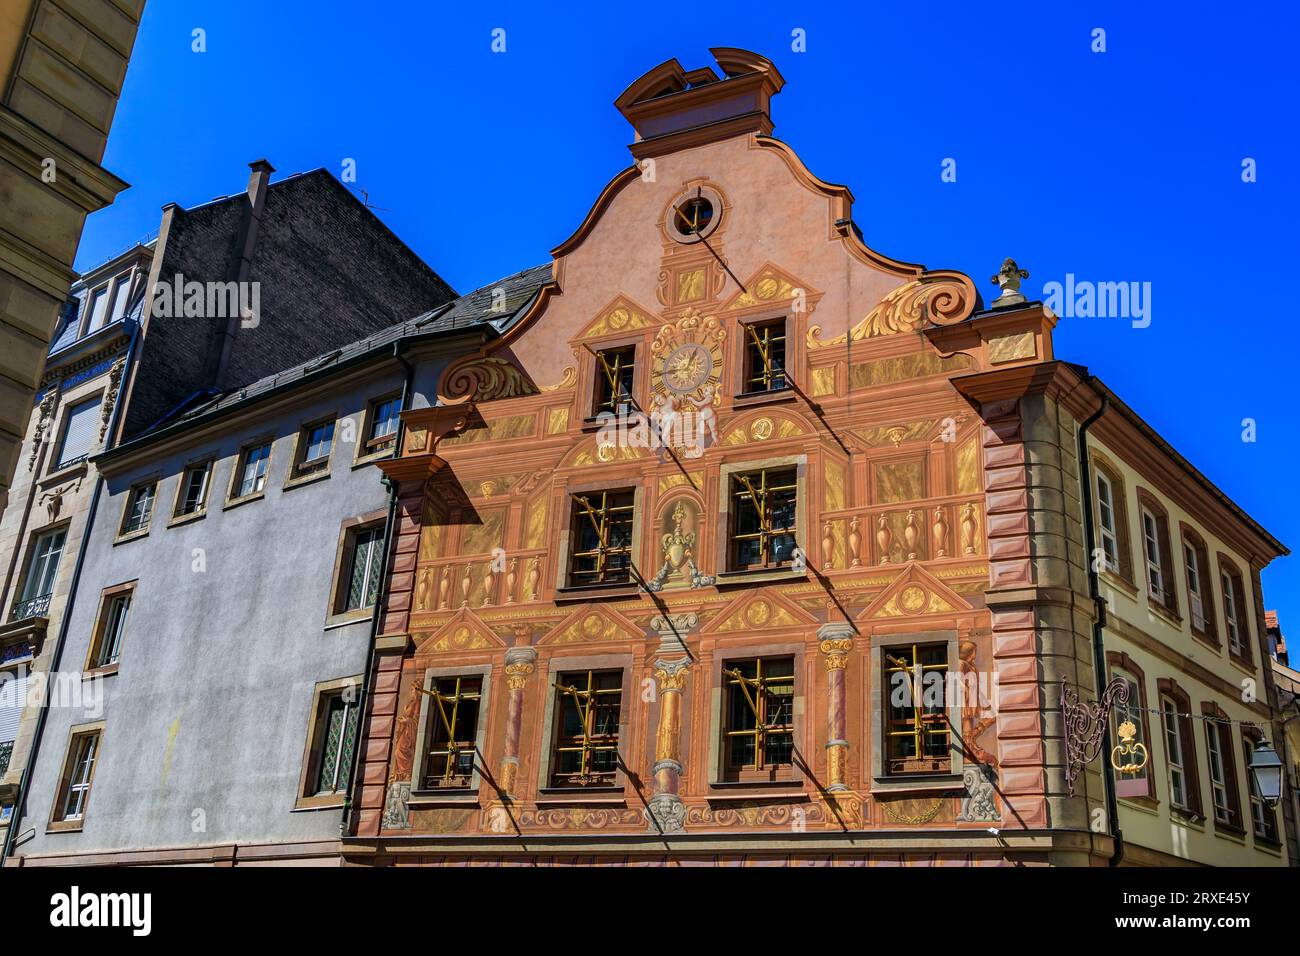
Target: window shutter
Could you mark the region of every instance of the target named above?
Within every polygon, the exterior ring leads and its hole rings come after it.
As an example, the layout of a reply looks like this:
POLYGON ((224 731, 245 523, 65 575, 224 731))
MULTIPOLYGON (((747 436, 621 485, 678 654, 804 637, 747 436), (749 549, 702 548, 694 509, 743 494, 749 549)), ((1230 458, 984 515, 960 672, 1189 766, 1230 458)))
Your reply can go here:
POLYGON ((100 405, 100 400, 96 398, 73 407, 68 413, 62 446, 56 467, 63 467, 87 456, 96 437, 100 405))
POLYGON ((10 679, 0 680, 0 744, 15 741, 20 719, 23 712, 27 692, 28 672, 24 666, 20 674, 13 671, 7 672, 10 679))

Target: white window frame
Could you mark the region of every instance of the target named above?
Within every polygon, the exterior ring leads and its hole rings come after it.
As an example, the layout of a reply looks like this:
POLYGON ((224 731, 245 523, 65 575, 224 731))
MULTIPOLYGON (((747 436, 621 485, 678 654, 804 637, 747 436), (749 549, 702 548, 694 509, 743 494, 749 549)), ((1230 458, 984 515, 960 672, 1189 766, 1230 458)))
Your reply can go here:
POLYGON ((1142 508, 1142 518, 1145 562, 1147 570, 1148 591, 1151 597, 1162 603, 1165 599, 1165 583, 1163 563, 1163 557, 1161 553, 1158 518, 1148 509, 1142 508))
POLYGON ((1240 657, 1243 646, 1241 636, 1241 626, 1239 621, 1235 591, 1233 584, 1232 577, 1227 571, 1221 570, 1221 585, 1223 589, 1224 597, 1225 624, 1227 632, 1229 649, 1240 657))
POLYGON ((1105 569, 1114 572, 1120 571, 1116 516, 1114 504, 1114 488, 1112 483, 1102 470, 1097 470, 1099 526, 1105 569))
POLYGON ((1228 802, 1228 791, 1225 758, 1222 749, 1224 726, 1216 720, 1207 718, 1207 750, 1212 800, 1216 822, 1231 824, 1231 808, 1228 802))
POLYGON ((1201 631, 1206 631, 1206 621, 1204 613, 1204 599, 1202 593, 1202 585, 1203 577, 1196 548, 1184 539, 1183 543, 1187 572, 1187 586, 1191 620, 1192 626, 1201 631))
POLYGON ((1172 805, 1183 810, 1189 810, 1185 752, 1186 742, 1182 737, 1182 726, 1177 705, 1171 698, 1161 695, 1160 702, 1165 734, 1166 760, 1169 772, 1170 800, 1172 805))

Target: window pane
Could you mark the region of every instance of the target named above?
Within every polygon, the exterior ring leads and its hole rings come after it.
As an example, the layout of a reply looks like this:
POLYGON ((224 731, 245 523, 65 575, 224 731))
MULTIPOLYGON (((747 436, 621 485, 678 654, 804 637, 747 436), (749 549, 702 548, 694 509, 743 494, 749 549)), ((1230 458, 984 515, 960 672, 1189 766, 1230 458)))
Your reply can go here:
POLYGON ((52 592, 66 536, 65 530, 60 530, 43 534, 37 539, 33 548, 29 570, 23 592, 23 601, 49 596, 52 592))
POLYGON ((352 561, 345 610, 351 610, 373 605, 377 597, 381 568, 382 528, 368 528, 356 532, 353 539, 352 561))
POLYGON ((267 444, 246 451, 244 461, 239 492, 240 497, 260 491, 264 488, 271 445, 267 444))
POLYGON ((400 399, 395 398, 381 402, 375 406, 370 437, 372 441, 396 434, 399 422, 400 399))
POLYGON ((305 450, 302 464, 318 463, 328 457, 331 449, 334 429, 334 421, 307 428, 305 450))
POLYGON ((356 741, 357 723, 356 707, 339 692, 327 696, 323 730, 324 736, 321 748, 321 753, 316 790, 317 794, 333 793, 344 789, 356 741))
POLYGON ((129 533, 141 530, 148 526, 152 511, 156 485, 151 484, 136 488, 132 491, 123 526, 122 533, 129 533))
POLYGON ((184 492, 180 511, 182 515, 195 513, 203 507, 206 497, 207 483, 211 467, 210 463, 190 469, 186 473, 184 492))

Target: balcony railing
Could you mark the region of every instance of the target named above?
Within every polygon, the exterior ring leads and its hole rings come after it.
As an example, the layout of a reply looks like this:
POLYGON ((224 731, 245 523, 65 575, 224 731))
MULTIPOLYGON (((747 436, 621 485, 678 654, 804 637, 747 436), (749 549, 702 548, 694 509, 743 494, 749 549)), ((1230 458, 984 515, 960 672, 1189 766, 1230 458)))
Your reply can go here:
POLYGON ((0 742, 0 776, 7 772, 10 763, 14 742, 12 741, 0 742))
POLYGON ((52 595, 47 594, 22 601, 16 602, 13 607, 10 620, 20 620, 28 618, 47 616, 52 595))

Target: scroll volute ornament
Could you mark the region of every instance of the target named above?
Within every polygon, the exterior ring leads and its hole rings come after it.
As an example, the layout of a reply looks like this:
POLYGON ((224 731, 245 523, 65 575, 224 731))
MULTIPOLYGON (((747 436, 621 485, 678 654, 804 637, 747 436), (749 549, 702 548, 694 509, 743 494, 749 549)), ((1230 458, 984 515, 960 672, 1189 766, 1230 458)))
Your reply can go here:
POLYGON ((438 445, 449 436, 463 432, 476 412, 476 407, 469 395, 456 398, 439 398, 440 405, 406 411, 401 414, 404 428, 402 457, 382 459, 376 464, 387 477, 399 481, 425 480, 441 469, 444 463, 437 455, 438 445))
POLYGON ((972 314, 979 300, 974 284, 968 276, 956 271, 938 271, 927 273, 894 289, 860 322, 848 332, 833 339, 820 340, 821 326, 809 326, 805 344, 811 349, 828 347, 871 338, 916 331, 928 326, 945 326, 961 322, 972 314))

